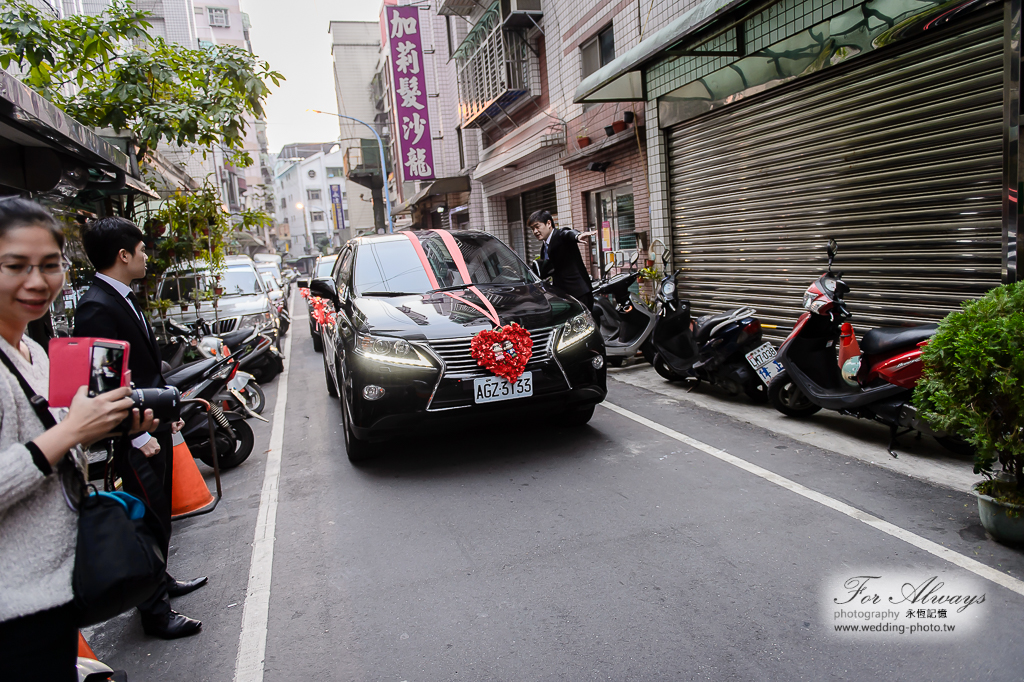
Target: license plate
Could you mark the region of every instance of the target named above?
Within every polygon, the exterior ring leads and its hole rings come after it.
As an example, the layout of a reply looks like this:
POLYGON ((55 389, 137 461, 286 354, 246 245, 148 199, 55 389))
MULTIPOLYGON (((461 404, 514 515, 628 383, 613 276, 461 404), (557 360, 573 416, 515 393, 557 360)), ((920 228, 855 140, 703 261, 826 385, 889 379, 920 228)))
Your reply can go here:
POLYGON ((474 403, 479 404, 533 396, 532 372, 524 372, 514 384, 501 377, 492 377, 474 379, 474 403))
POLYGON ((773 377, 782 372, 784 368, 779 361, 774 358, 777 356, 777 349, 769 342, 767 342, 745 356, 748 362, 755 371, 764 384, 768 385, 773 377))

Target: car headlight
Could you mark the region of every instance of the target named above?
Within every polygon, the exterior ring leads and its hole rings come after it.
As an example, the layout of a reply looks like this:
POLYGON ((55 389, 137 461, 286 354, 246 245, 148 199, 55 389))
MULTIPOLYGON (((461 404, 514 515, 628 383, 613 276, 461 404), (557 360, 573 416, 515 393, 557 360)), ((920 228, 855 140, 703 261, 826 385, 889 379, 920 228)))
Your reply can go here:
POLYGON ((566 321, 562 328, 556 350, 560 352, 565 349, 590 336, 595 330, 595 324, 592 316, 589 311, 586 311, 566 321))
POLYGON ((239 329, 250 327, 258 327, 271 323, 271 314, 268 310, 267 312, 254 314, 245 315, 241 317, 238 326, 239 329))
POLYGON ((368 334, 358 333, 356 339, 354 349, 356 353, 370 360, 391 364, 414 367, 433 368, 433 364, 414 346, 404 339, 399 339, 368 334))

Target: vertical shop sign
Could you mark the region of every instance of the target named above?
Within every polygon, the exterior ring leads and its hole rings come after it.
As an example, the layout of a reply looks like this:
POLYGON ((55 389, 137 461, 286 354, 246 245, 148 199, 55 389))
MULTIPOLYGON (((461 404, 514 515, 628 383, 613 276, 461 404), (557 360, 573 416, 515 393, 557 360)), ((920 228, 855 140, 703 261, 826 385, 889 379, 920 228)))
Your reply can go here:
POLYGON ((385 15, 394 92, 399 155, 404 181, 435 179, 432 154, 432 140, 426 94, 419 12, 416 6, 385 7, 385 15))
POLYGON ((335 229, 339 231, 346 229, 344 217, 342 191, 340 185, 335 184, 330 186, 330 194, 332 206, 334 214, 334 219, 335 229))

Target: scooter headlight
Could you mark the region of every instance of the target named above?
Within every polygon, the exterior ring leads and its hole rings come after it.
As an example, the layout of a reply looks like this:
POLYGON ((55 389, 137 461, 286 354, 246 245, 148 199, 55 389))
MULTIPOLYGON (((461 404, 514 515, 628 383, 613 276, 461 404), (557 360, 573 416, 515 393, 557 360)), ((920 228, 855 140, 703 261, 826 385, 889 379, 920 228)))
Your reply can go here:
POLYGON ((564 322, 556 349, 559 352, 590 336, 595 331, 596 327, 592 316, 588 310, 564 322))
POLYGON ((676 290, 676 284, 670 280, 663 285, 662 290, 665 296, 671 296, 676 290))

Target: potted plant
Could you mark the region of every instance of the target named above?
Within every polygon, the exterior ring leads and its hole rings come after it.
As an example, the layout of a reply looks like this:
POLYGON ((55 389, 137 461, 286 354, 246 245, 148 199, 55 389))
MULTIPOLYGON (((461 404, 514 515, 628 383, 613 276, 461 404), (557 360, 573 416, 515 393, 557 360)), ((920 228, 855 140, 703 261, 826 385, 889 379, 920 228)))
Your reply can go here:
POLYGON ((588 134, 587 128, 583 127, 577 135, 577 144, 581 149, 591 144, 591 139, 588 134))
POLYGON ((635 115, 633 111, 628 110, 623 112, 623 120, 626 125, 632 124, 635 118, 635 115))
POLYGON ((604 127, 604 130, 607 136, 610 137, 616 132, 613 125, 608 125, 604 127))
POLYGON ((995 288, 980 299, 964 303, 960 309, 943 319, 935 335, 923 349, 924 370, 913 399, 922 416, 936 428, 960 436, 975 449, 974 472, 986 478, 973 488, 978 499, 982 524, 994 539, 1011 544, 1024 544, 1024 378, 1024 346, 1021 341, 1024 324, 1024 281, 995 288))
POLYGON ((164 299, 156 299, 152 302, 152 306, 156 309, 160 318, 166 318, 168 310, 172 304, 171 300, 164 299))
POLYGON ((617 120, 612 123, 612 128, 614 133, 618 133, 622 132, 626 129, 627 125, 624 120, 617 120))

